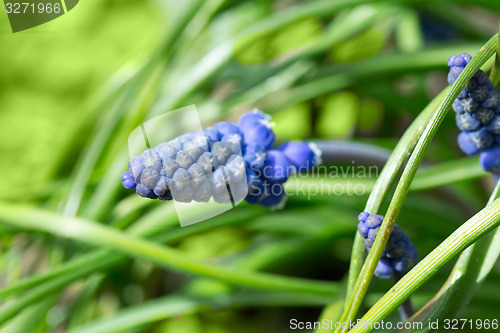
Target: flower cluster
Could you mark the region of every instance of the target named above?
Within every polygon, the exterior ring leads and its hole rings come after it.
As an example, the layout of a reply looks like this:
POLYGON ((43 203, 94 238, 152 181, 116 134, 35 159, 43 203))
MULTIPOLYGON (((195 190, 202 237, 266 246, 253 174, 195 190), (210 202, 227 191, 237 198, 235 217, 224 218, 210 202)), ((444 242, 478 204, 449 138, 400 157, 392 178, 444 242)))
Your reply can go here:
MULTIPOLYGON (((479 70, 466 85, 453 104, 453 108, 456 113, 456 123, 461 132, 458 137, 458 143, 463 152, 469 155, 473 155, 480 153, 480 162, 482 167, 487 171, 494 173, 500 172, 500 150, 499 146, 500 140, 500 97, 491 81, 483 71, 479 70)), ((452 85, 465 67, 471 61, 471 56, 465 52, 459 55, 452 55, 447 62, 450 69, 448 76, 448 83, 452 85)))
POLYGON ((285 195, 283 185, 293 173, 304 171, 319 163, 320 154, 313 144, 302 142, 288 142, 274 149, 270 149, 275 139, 269 116, 257 109, 242 115, 237 124, 227 121, 219 122, 202 131, 187 133, 169 141, 148 149, 139 156, 132 158, 121 178, 123 186, 128 189, 135 189, 140 196, 148 198, 184 202, 206 202, 213 198, 217 202, 239 201, 244 198, 247 202, 270 207, 278 207, 284 203, 285 195))
MULTIPOLYGON (((406 233, 405 234, 395 223, 393 229, 381 258, 376 267, 375 275, 381 279, 387 279, 391 277, 395 271, 402 273, 406 273, 418 260, 418 253, 416 248, 410 241, 406 233)), ((367 250, 370 252, 383 220, 383 216, 362 212, 358 217, 358 231, 363 238, 367 250)))

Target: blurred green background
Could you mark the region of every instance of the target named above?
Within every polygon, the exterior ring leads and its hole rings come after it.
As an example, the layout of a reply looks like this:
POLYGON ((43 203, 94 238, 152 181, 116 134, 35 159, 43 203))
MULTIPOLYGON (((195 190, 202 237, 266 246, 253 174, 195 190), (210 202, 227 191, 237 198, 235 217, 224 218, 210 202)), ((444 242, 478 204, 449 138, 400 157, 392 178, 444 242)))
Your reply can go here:
MULTIPOLYGON (((176 1, 86 0, 57 20, 13 35, 5 13, 0 14, 0 187, 0 196, 5 202, 42 208, 68 218, 75 215, 120 229, 144 223, 164 223, 168 226, 154 231, 155 241, 183 250, 186 257, 212 262, 224 266, 327 281, 341 281, 347 272, 357 213, 362 210, 375 179, 329 179, 332 183, 350 181, 362 183, 367 191, 362 197, 346 193, 342 195, 292 196, 283 211, 271 212, 246 205, 194 227, 181 228, 164 205, 140 198, 121 188, 119 180, 128 160, 127 137, 142 121, 182 106, 195 104, 205 125, 222 118, 234 120, 243 112, 257 107, 272 114, 278 141, 294 139, 354 141, 375 148, 393 148, 410 123, 437 93, 446 87, 446 61, 451 53, 475 52, 498 30, 500 4, 495 1, 381 1, 371 5, 360 1, 318 1, 270 0, 244 1, 240 0, 176 1)), ((169 271, 149 261, 130 256, 118 264, 84 274, 53 292, 54 299, 39 296, 9 318, 1 318, 4 331, 39 332, 287 332, 289 319, 316 320, 331 295, 289 295, 282 298, 260 291, 250 300, 236 298, 255 295, 251 289, 241 289, 211 279, 169 271)), ((455 144, 457 131, 452 111, 439 131, 425 159, 426 166, 438 165, 437 169, 421 172, 421 191, 411 192, 398 221, 424 257, 456 228, 484 206, 493 184, 477 166, 477 159, 465 159, 455 144), (450 167, 460 171, 457 179, 441 178, 450 167)), ((0 229, 0 288, 7 288, 34 274, 42 274, 92 251, 93 247, 35 231, 0 229)), ((467 308, 456 315, 460 318, 498 319, 500 270, 498 264, 467 308)), ((453 265, 449 265, 412 297, 416 308, 425 304, 444 282, 453 265)), ((368 309, 391 285, 390 281, 374 280, 362 310, 368 309)), ((16 294, 2 298, 0 291, 3 310, 16 301, 16 294)), ((31 295, 28 287, 20 295, 31 295)), ((389 320, 399 320, 396 313, 389 320)))
POLYGON ((150 55, 169 26, 166 5, 152 1, 141 2, 128 1, 83 1, 79 3, 77 12, 71 12, 51 22, 20 33, 12 34, 5 11, 0 15, 0 57, 3 64, 0 74, 1 85, 0 98, 0 135, 2 158, 0 164, 0 172, 10 174, 0 186, 1 197, 24 194, 22 188, 36 189, 51 180, 63 161, 57 159, 53 152, 65 151, 69 154, 63 158, 74 157, 78 152, 70 152, 78 145, 82 145, 85 139, 83 133, 77 134, 82 126, 93 127, 99 115, 95 110, 99 99, 124 81, 142 61, 150 55))

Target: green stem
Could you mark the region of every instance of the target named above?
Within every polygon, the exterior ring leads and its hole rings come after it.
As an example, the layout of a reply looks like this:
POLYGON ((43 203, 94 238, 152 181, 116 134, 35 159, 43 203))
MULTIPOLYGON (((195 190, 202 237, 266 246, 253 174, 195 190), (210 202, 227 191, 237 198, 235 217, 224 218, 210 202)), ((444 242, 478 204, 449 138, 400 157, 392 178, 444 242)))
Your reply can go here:
MULTIPOLYGON (((442 93, 435 98, 420 114, 406 131, 392 153, 379 176, 366 204, 365 211, 376 214, 379 210, 391 187, 398 175, 407 157, 415 146, 417 141, 423 133, 423 129, 430 119, 434 111, 444 97, 447 90, 446 88, 442 93)), ((352 294, 355 284, 363 263, 363 259, 365 251, 365 247, 361 236, 356 231, 351 257, 345 302, 345 308, 347 308, 349 300, 352 294)), ((325 318, 323 317, 319 319, 327 319, 332 320, 335 318, 325 318)), ((325 312, 326 316, 329 313, 325 312)))
POLYGON ((195 260, 189 259, 183 251, 157 244, 84 219, 63 217, 49 212, 33 209, 18 205, 8 205, 0 202, 0 219, 3 223, 21 228, 32 229, 75 240, 83 243, 111 249, 138 258, 153 262, 163 267, 193 274, 211 277, 237 285, 260 289, 310 292, 322 294, 326 293, 333 294, 337 289, 337 285, 334 283, 273 275, 269 274, 250 272, 237 272, 195 260))
MULTIPOLYGON (((39 287, 44 289, 46 294, 38 293, 42 297, 63 288, 67 284, 92 273, 104 270, 126 261, 126 258, 110 251, 105 249, 100 249, 87 254, 82 255, 51 269, 47 272, 31 276, 21 281, 16 284, 10 285, 0 290, 0 300, 10 297, 29 288, 37 286, 47 281, 57 279, 62 276, 71 275, 73 279, 59 279, 59 284, 49 284, 39 287)), ((257 210, 252 210, 241 208, 237 211, 217 218, 208 223, 200 223, 186 228, 171 230, 172 227, 178 223, 175 215, 172 205, 164 205, 148 213, 141 219, 137 221, 135 225, 130 228, 129 232, 134 235, 145 237, 154 236, 154 240, 161 243, 166 242, 171 242, 177 239, 212 228, 230 224, 232 225, 244 223, 261 215, 266 211, 265 209, 257 210)), ((25 298, 18 298, 15 303, 9 305, 21 308, 29 304, 24 302, 25 298)))
POLYGON ((490 78, 494 85, 497 86, 500 84, 500 23, 499 26, 499 32, 497 40, 497 48, 494 65, 490 74, 490 78))
MULTIPOLYGON (((423 322, 434 321, 439 318, 443 319, 448 318, 453 318, 461 309, 467 305, 477 289, 491 270, 500 253, 500 244, 496 241, 500 236, 500 229, 497 228, 469 247, 461 254, 447 280, 436 295, 427 303, 414 315, 408 320, 412 322, 423 322)), ((500 195, 500 182, 497 182, 496 186, 489 199, 488 204, 493 203, 500 195)), ((400 330, 397 332, 408 332, 412 330, 400 330)), ((424 327, 423 331, 428 331, 429 327, 424 327)))
MULTIPOLYGON (((447 88, 437 96, 421 113, 415 120, 402 137, 382 171, 369 198, 364 210, 372 214, 377 214, 392 185, 397 177, 405 162, 407 157, 413 150, 417 142, 422 135, 425 127, 430 120, 435 110, 442 101, 449 88, 447 88)), ((361 237, 356 233, 351 260, 347 299, 349 299, 361 269, 364 250, 364 245, 361 237)))
MULTIPOLYGON (((266 213, 266 210, 247 207, 240 207, 228 215, 220 216, 208 223, 201 223, 185 228, 171 230, 178 222, 172 205, 163 205, 153 209, 134 223, 130 230, 131 234, 149 237, 160 243, 169 242, 173 240, 220 226, 230 224, 234 225, 236 220, 240 224, 266 213)), ((94 271, 100 271, 127 259, 105 250, 97 250, 92 252, 72 259, 46 272, 29 277, 13 285, 0 289, 0 300, 1 300, 51 279, 69 272, 80 271, 80 278, 94 271), (108 260, 111 256, 117 260, 108 260)), ((387 156, 385 150, 376 150, 377 146, 355 143, 328 141, 317 142, 319 146, 324 152, 324 161, 328 163, 346 163, 355 157, 360 159, 363 154, 363 161, 368 165, 374 163, 384 163, 387 156), (370 158, 365 160, 366 156, 371 156, 370 158)), ((454 177, 447 179, 449 173, 462 175, 463 179, 479 176, 470 170, 469 159, 465 163, 462 159, 424 168, 419 172, 411 188, 416 190, 429 189, 454 181, 454 177), (414 188, 417 183, 422 185, 414 188)), ((287 183, 286 192, 295 195, 301 195, 301 189, 307 188, 309 184, 316 185, 316 179, 298 178, 287 183)), ((356 179, 348 179, 343 186, 348 189, 354 185, 362 185, 367 192, 374 187, 375 181, 360 181, 356 179)), ((341 184, 342 179, 335 179, 323 178, 320 183, 325 186, 324 192, 328 193, 333 186, 341 184)), ((126 225, 119 226, 116 221, 125 222, 135 218, 137 212, 133 210, 124 217, 111 223, 121 229, 126 225)), ((471 160, 477 167, 477 158, 471 160)), ((362 250, 364 252, 364 247, 361 241, 362 250)), ((322 187, 319 192, 323 192, 322 187)))
MULTIPOLYGON (((487 60, 494 54, 496 45, 497 36, 495 35, 489 40, 465 68, 451 88, 427 125, 414 150, 404 170, 379 231, 378 235, 357 279, 354 291, 349 301, 344 314, 341 319, 342 322, 352 322, 356 315, 369 284, 373 276, 373 273, 385 247, 397 217, 405 199, 411 184, 426 151, 451 105, 465 85, 487 60)), ((347 331, 342 328, 342 332, 347 331)))

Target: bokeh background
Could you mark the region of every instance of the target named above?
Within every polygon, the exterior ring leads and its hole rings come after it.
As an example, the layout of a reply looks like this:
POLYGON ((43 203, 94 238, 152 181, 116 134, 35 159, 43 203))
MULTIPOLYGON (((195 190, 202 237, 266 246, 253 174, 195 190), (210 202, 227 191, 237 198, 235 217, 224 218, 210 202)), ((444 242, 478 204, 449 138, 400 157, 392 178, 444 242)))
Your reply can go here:
MULTIPOLYGON (((13 35, 4 11, 0 15, 0 161, 0 197, 2 202, 38 207, 67 217, 80 216, 118 229, 146 221, 167 204, 147 201, 121 188, 119 179, 127 164, 127 136, 143 121, 175 108, 195 104, 205 125, 220 119, 236 120, 241 113, 257 107, 272 114, 279 142, 295 139, 362 142, 364 149, 380 152, 379 159, 344 158, 345 167, 355 165, 381 165, 386 152, 393 148, 411 122, 436 94, 446 86, 446 61, 451 53, 475 52, 498 30, 500 4, 495 1, 381 1, 371 5, 361 1, 339 1, 333 5, 323 1, 268 0, 246 1, 237 0, 179 1, 85 0, 68 14, 41 26, 13 35)), ((212 297, 254 292, 237 288, 213 280, 166 270, 146 260, 129 258, 107 269, 89 273, 58 290, 58 297, 40 309, 26 332, 287 332, 289 319, 315 320, 331 297, 290 297, 274 304, 262 293, 248 304, 204 305, 205 300, 194 305, 184 304, 193 297, 212 297), (118 324, 132 313, 142 318, 120 330, 118 324)), ((328 281, 342 281, 347 272, 357 213, 362 210, 375 179, 354 177, 323 178, 330 184, 360 183, 366 190, 363 196, 350 193, 291 197, 283 211, 273 212, 246 205, 185 231, 175 224, 156 233, 166 236, 159 242, 182 250, 189 257, 232 267, 328 281)), ((452 111, 432 144, 414 190, 407 199, 398 222, 410 236, 423 257, 469 217, 484 206, 493 182, 478 168, 476 158, 465 158, 456 146, 457 131, 452 111), (448 168, 459 173, 442 178, 448 168)), ((15 284, 28 276, 43 273, 90 251, 94 248, 65 240, 50 234, 20 230, 0 230, 0 288, 15 284)), ((500 268, 498 264, 470 303, 457 318, 497 318, 500 301, 500 268)), ((448 265, 412 297, 417 308, 429 300, 444 282, 453 265, 448 265)), ((367 309, 389 288, 392 282, 374 280, 362 309, 367 309)), ((0 300, 5 308, 15 295, 0 300)))

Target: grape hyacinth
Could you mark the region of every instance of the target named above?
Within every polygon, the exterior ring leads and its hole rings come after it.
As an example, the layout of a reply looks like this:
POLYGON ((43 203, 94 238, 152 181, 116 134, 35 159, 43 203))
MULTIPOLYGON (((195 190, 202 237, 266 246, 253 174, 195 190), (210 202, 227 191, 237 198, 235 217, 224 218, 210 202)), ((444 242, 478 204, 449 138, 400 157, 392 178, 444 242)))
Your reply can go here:
POLYGON ((272 208, 279 208, 284 204, 286 197, 283 185, 292 174, 306 171, 320 163, 320 153, 314 144, 302 142, 288 142, 274 149, 271 148, 275 139, 271 124, 270 116, 258 110, 253 110, 242 115, 237 124, 227 121, 219 122, 201 131, 185 134, 146 150, 139 156, 133 157, 128 165, 128 170, 123 173, 121 178, 123 186, 130 190, 135 189, 140 196, 153 199, 174 200, 181 202, 207 202, 213 198, 216 202, 224 203, 235 202, 244 199, 248 202, 272 208))
MULTIPOLYGON (((453 104, 453 108, 456 113, 456 119, 457 125, 461 132, 458 137, 458 143, 463 152, 469 155, 474 155, 480 153, 480 163, 483 169, 496 175, 500 174, 500 150, 499 146, 500 142, 500 97, 493 84, 486 74, 480 69, 466 85, 453 104)), ((448 83, 452 85, 464 68, 471 61, 471 56, 465 52, 459 55, 452 55, 447 62, 450 69, 448 76, 448 83)))
MULTIPOLYGON (((393 229, 381 258, 377 265, 374 274, 381 279, 389 279, 396 271, 403 274, 411 269, 418 259, 418 253, 416 248, 410 241, 406 233, 405 234, 395 223, 393 229)), ((383 220, 383 216, 362 212, 358 217, 358 231, 363 238, 366 249, 370 252, 383 220)))

